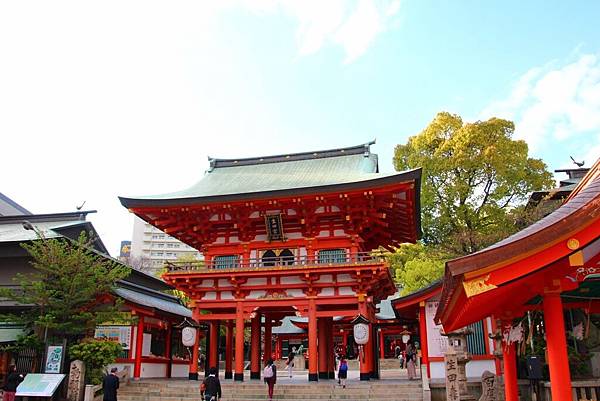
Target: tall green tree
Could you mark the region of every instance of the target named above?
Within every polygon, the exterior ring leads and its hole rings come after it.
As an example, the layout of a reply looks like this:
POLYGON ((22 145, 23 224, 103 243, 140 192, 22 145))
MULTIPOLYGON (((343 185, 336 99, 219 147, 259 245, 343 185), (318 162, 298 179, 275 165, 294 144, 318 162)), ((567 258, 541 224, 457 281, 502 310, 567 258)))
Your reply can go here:
POLYGON ((19 322, 32 329, 41 338, 66 338, 71 340, 82 337, 95 328, 97 324, 116 318, 118 305, 98 302, 103 295, 110 293, 117 281, 126 277, 130 272, 129 268, 108 258, 102 257, 92 251, 92 242, 83 231, 76 242, 65 238, 48 239, 39 233, 40 238, 30 243, 21 244, 31 257, 31 264, 34 269, 34 273, 18 274, 15 279, 19 288, 14 290, 4 289, 0 295, 27 307, 23 313, 4 316, 5 320, 19 322))
POLYGON ((510 121, 496 118, 472 123, 464 123, 460 116, 441 111, 422 132, 409 138, 408 143, 395 146, 394 165, 397 170, 402 170, 423 167, 423 177, 421 195, 422 223, 424 234, 423 240, 426 245, 440 248, 454 256, 473 253, 517 231, 515 224, 522 212, 522 205, 532 191, 552 188, 553 178, 542 160, 529 157, 527 144, 522 140, 513 140, 514 124, 510 121))

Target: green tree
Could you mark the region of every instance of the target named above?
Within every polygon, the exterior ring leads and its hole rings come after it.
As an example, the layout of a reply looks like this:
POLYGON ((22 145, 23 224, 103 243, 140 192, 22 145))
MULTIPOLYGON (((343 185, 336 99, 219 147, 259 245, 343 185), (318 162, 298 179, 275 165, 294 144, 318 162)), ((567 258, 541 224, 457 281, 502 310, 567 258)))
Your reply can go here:
POLYGON ((96 325, 105 321, 118 319, 118 304, 99 302, 100 297, 110 293, 117 281, 126 277, 129 273, 129 268, 111 259, 98 255, 92 251, 92 242, 83 231, 76 241, 64 238, 56 239, 48 239, 39 233, 40 238, 30 243, 25 243, 21 246, 27 250, 32 259, 30 263, 34 269, 33 273, 16 275, 15 280, 19 285, 18 290, 4 289, 1 295, 20 304, 29 306, 23 313, 4 315, 4 320, 20 323, 33 330, 41 338, 66 338, 71 341, 93 331, 96 325))
POLYGON ((417 290, 442 277, 444 270, 445 261, 448 259, 448 255, 435 248, 425 246, 421 243, 411 244, 402 244, 395 252, 386 254, 389 263, 394 272, 395 281, 401 285, 402 289, 402 295, 408 294, 417 290))
POLYGON ((454 256, 473 253, 517 231, 516 223, 523 208, 517 207, 525 201, 531 191, 553 187, 553 177, 542 160, 528 157, 528 146, 523 140, 513 140, 514 126, 512 122, 497 118, 465 124, 458 115, 442 112, 418 135, 410 137, 407 144, 395 146, 394 167, 399 170, 423 167, 423 175, 421 196, 423 239, 425 243, 442 249, 454 256))

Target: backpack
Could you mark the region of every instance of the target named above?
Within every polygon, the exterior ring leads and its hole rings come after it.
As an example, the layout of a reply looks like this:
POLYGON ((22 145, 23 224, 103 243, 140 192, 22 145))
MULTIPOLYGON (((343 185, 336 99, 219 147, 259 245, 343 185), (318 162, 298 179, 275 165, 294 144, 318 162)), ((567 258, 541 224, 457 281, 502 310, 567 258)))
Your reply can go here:
POLYGON ((273 367, 272 365, 269 365, 265 367, 263 373, 264 378, 271 378, 274 376, 273 367))
POLYGON ((348 370, 348 366, 347 363, 342 363, 339 368, 339 371, 342 372, 346 372, 348 370))

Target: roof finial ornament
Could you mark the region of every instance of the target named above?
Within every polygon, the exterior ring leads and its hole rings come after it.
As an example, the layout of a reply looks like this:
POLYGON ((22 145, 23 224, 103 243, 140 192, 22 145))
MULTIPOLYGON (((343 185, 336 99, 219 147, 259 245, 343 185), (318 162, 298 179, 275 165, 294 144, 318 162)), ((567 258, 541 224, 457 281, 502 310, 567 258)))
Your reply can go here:
POLYGON ((585 163, 585 161, 579 162, 577 162, 571 155, 570 157, 574 164, 578 166, 580 168, 582 168, 585 163))

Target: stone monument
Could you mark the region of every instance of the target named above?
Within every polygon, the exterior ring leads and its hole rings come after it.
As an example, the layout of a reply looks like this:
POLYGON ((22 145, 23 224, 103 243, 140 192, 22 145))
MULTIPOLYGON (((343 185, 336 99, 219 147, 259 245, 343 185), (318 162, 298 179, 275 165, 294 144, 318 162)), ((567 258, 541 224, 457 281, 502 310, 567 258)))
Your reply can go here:
POLYGON ((466 371, 466 363, 472 358, 467 349, 467 337, 472 331, 466 327, 450 333, 445 334, 448 338, 448 346, 445 355, 446 383, 446 396, 448 401, 474 401, 475 397, 468 393, 466 371))
POLYGON ((68 401, 82 401, 84 397, 85 381, 85 366, 82 360, 73 360, 70 365, 69 375, 67 391, 67 397, 68 401))
POLYGON ((498 392, 498 386, 497 379, 496 375, 486 370, 482 375, 482 394, 478 401, 499 401, 498 392))

